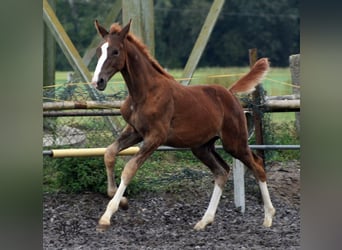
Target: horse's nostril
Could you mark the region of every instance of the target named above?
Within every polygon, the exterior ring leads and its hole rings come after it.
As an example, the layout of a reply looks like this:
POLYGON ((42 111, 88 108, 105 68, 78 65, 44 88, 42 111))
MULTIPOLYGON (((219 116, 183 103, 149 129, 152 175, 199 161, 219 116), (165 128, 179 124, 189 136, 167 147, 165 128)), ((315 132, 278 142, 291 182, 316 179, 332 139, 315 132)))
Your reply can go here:
POLYGON ((105 79, 101 78, 99 78, 97 82, 97 89, 100 90, 104 90, 106 86, 106 82, 105 79))

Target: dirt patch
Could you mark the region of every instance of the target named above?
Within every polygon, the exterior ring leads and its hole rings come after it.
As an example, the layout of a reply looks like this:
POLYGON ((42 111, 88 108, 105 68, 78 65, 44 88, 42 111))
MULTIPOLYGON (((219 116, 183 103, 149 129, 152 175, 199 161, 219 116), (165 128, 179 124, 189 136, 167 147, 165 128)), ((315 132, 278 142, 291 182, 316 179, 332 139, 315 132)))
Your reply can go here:
POLYGON ((230 180, 224 192, 218 208, 214 223, 201 232, 193 231, 193 226, 203 215, 208 205, 213 186, 211 179, 203 176, 204 180, 198 188, 191 185, 180 192, 164 193, 145 193, 135 197, 129 197, 129 209, 125 211, 121 210, 113 215, 111 228, 104 233, 96 232, 95 227, 109 200, 106 196, 95 193, 73 194, 44 194, 43 223, 43 249, 50 249, 300 249, 300 216, 299 212, 300 200, 300 164, 297 160, 291 162, 270 164, 268 172, 268 181, 270 193, 274 206, 277 210, 272 227, 267 229, 262 226, 263 218, 263 209, 258 186, 253 178, 246 174, 246 213, 242 214, 235 208, 233 199, 232 180, 230 180))

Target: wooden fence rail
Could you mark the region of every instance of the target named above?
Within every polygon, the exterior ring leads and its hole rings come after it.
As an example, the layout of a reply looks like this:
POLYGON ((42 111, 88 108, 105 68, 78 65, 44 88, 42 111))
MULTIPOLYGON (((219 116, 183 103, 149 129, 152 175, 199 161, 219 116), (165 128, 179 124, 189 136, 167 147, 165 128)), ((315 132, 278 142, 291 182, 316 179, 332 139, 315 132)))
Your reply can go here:
MULTIPOLYGON (((84 109, 88 110, 101 109, 119 109, 123 103, 123 101, 65 101, 61 102, 47 102, 43 103, 43 116, 49 116, 49 111, 54 111, 77 110, 84 109)), ((258 108, 265 112, 300 112, 300 99, 294 99, 294 96, 271 96, 273 97, 268 97, 264 104, 263 104, 258 108)), ((249 107, 247 103, 242 102, 242 106, 245 108, 249 107)), ((86 112, 85 114, 91 114, 91 112, 86 112)), ((103 115, 103 112, 98 113, 103 115)), ((96 111, 95 113, 91 115, 96 115, 96 111)))

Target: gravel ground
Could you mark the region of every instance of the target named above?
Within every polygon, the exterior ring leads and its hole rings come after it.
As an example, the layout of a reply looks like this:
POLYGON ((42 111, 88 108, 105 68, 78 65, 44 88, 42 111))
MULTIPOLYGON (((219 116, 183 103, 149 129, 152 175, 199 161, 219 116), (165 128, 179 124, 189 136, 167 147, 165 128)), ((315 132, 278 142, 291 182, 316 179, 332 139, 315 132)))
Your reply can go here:
POLYGON ((72 194, 43 194, 43 249, 50 249, 283 249, 300 249, 300 164, 297 160, 292 162, 276 163, 270 164, 268 172, 268 181, 270 193, 273 204, 277 211, 271 228, 262 227, 263 217, 263 211, 260 194, 255 180, 246 174, 246 211, 243 215, 235 208, 233 199, 232 180, 228 183, 218 208, 214 223, 210 225, 203 231, 197 232, 192 228, 203 215, 208 205, 213 186, 211 178, 206 177, 197 188, 192 184, 180 191, 169 193, 144 193, 134 197, 129 197, 129 210, 119 210, 112 218, 112 225, 108 231, 100 233, 95 230, 98 219, 102 214, 109 200, 106 196, 96 193, 72 194))

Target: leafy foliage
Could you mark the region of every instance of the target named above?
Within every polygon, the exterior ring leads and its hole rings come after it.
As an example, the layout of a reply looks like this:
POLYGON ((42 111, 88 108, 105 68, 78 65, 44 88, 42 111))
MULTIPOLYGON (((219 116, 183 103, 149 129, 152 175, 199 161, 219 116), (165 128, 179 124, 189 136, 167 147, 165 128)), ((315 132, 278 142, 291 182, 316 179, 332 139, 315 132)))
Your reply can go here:
MULTIPOLYGON (((271 140, 272 144, 279 145, 296 145, 300 144, 299 136, 296 133, 294 121, 278 123, 271 123, 267 129, 268 135, 269 140, 271 140)), ((300 150, 275 150, 273 151, 267 151, 266 157, 268 161, 285 161, 295 159, 300 159, 300 150)))
POLYGON ((106 178, 104 166, 102 158, 96 157, 98 158, 65 158, 62 160, 53 160, 49 165, 51 166, 46 166, 46 171, 50 168, 54 169, 55 172, 54 177, 54 181, 50 181, 61 191, 66 192, 75 192, 92 191, 96 192, 105 193, 106 191, 106 178))

